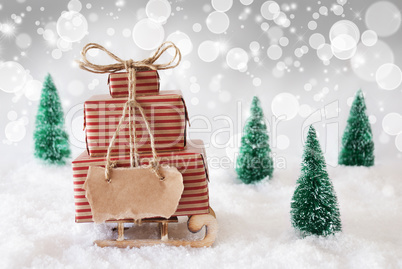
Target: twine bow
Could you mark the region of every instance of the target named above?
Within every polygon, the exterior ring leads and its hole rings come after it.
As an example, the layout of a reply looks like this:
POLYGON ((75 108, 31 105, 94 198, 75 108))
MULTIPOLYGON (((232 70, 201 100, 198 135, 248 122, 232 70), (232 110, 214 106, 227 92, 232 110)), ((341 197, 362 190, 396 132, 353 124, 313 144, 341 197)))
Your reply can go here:
POLYGON ((105 173, 105 178, 110 184, 111 180, 110 169, 116 165, 110 161, 111 149, 120 131, 121 126, 126 118, 126 114, 128 114, 129 125, 130 149, 130 163, 131 167, 138 166, 138 152, 136 142, 136 134, 135 121, 136 117, 135 110, 138 109, 144 121, 147 130, 149 134, 153 158, 150 162, 151 169, 153 170, 160 180, 164 179, 159 170, 159 164, 153 135, 148 121, 143 108, 141 106, 136 100, 136 72, 140 70, 164 70, 176 67, 181 62, 181 55, 180 51, 173 42, 168 41, 161 44, 161 45, 151 57, 140 61, 135 61, 131 59, 125 61, 115 55, 101 45, 94 43, 90 43, 85 46, 82 51, 82 61, 78 62, 80 68, 87 71, 100 74, 105 73, 112 73, 124 70, 128 71, 128 86, 129 96, 127 101, 124 106, 122 115, 120 119, 116 130, 111 140, 107 151, 105 173), (99 65, 91 63, 86 56, 87 52, 92 49, 98 49, 103 51, 116 61, 117 63, 106 65, 99 65), (170 48, 174 48, 175 53, 171 60, 167 63, 159 64, 154 63, 161 57, 161 55, 170 48))

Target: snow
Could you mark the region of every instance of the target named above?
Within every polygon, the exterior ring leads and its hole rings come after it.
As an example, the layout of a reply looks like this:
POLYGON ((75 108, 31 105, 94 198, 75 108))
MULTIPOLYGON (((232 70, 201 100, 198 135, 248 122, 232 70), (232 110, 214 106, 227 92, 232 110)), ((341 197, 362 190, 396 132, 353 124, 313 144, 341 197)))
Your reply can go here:
MULTIPOLYGON (((287 169, 276 170, 272 181, 264 181, 256 185, 245 185, 236 179, 233 170, 210 169, 210 202, 216 213, 220 228, 216 242, 212 248, 194 249, 183 247, 170 247, 161 245, 136 249, 98 248, 91 243, 97 239, 110 238, 117 235, 111 229, 111 225, 80 224, 74 223, 74 204, 71 166, 46 167, 33 160, 13 171, 1 173, 0 190, 0 234, 1 238, 0 249, 0 268, 21 268, 25 267, 42 268, 150 268, 158 266, 174 268, 402 268, 402 169, 401 165, 388 163, 369 168, 361 167, 345 167, 327 168, 339 200, 343 229, 342 233, 326 238, 309 237, 301 239, 290 225, 290 203, 299 171, 299 165, 288 165, 287 169)), ((133 227, 125 233, 129 236, 157 238, 156 225, 145 225, 133 227)), ((185 218, 181 218, 182 223, 170 225, 169 232, 172 237, 187 237, 192 235, 186 231, 185 218)))

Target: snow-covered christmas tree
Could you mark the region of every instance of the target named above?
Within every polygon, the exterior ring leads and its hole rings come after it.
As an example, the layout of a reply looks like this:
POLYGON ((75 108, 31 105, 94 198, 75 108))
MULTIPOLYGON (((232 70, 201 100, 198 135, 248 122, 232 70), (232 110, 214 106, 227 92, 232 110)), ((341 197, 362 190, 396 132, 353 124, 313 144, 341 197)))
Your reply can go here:
POLYGON ((271 177, 273 172, 273 162, 270 153, 269 138, 263 112, 258 97, 254 96, 251 108, 251 115, 246 124, 241 142, 240 154, 237 160, 237 165, 236 169, 238 176, 243 182, 248 184, 259 181, 268 176, 271 177))
POLYGON ((64 125, 64 116, 57 90, 53 82, 52 78, 49 73, 45 79, 43 86, 40 102, 36 118, 34 135, 35 147, 35 157, 41 159, 50 164, 65 164, 66 158, 70 157, 70 151, 67 132, 65 132, 64 125))
POLYGON ((291 220, 293 227, 300 231, 303 236, 314 235, 323 236, 327 236, 335 233, 341 231, 341 222, 336 195, 332 184, 327 173, 325 160, 318 141, 316 135, 315 129, 310 125, 305 146, 301 168, 301 174, 298 180, 296 189, 292 198, 291 207, 291 220))
POLYGON ((351 166, 374 166, 374 145, 370 123, 367 115, 366 114, 366 106, 363 93, 360 89, 356 94, 354 101, 351 108, 346 128, 343 135, 342 142, 342 148, 339 157, 339 164, 351 166))

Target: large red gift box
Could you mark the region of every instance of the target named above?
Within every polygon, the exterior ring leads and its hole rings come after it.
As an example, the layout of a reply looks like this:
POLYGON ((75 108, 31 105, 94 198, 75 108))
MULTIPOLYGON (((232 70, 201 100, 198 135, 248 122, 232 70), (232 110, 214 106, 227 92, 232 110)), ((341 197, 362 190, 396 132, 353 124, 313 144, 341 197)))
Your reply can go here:
MULTIPOLYGON (((209 210, 208 177, 208 173, 204 146, 202 140, 191 140, 184 151, 158 153, 161 165, 169 165, 177 168, 182 173, 183 177, 184 189, 177 209, 173 216, 208 214, 209 210)), ((72 162, 74 185, 74 194, 76 214, 75 217, 76 222, 93 222, 92 217, 91 208, 85 195, 85 190, 82 188, 88 173, 89 166, 104 166, 106 162, 105 157, 90 157, 86 152, 84 152, 72 162)), ((117 167, 130 167, 130 156, 117 156, 110 159, 117 162, 117 167)), ((142 152, 139 156, 141 164, 147 165, 150 159, 152 159, 152 154, 142 152)))
MULTIPOLYGON (((186 125, 188 117, 186 107, 180 91, 164 91, 157 95, 147 96, 137 96, 136 100, 143 108, 155 139, 155 147, 157 151, 178 150, 184 149, 186 142, 186 125)), ((88 153, 92 156, 106 156, 110 141, 116 130, 122 114, 127 98, 112 98, 107 95, 95 95, 85 102, 84 109, 84 123, 88 153)), ((136 119, 135 123, 136 135, 136 143, 139 152, 147 152, 151 151, 149 135, 147 131, 145 123, 138 109, 136 109, 136 119)), ((130 138, 128 130, 129 126, 129 121, 127 116, 116 139, 111 152, 112 155, 125 155, 129 153, 130 149, 130 138)))
MULTIPOLYGON (((136 71, 136 96, 145 95, 153 95, 158 94, 159 90, 159 76, 157 70, 151 70, 147 71, 136 71)), ((108 80, 110 95, 115 98, 124 97, 128 97, 128 72, 122 72, 118 73, 110 73, 108 80)))

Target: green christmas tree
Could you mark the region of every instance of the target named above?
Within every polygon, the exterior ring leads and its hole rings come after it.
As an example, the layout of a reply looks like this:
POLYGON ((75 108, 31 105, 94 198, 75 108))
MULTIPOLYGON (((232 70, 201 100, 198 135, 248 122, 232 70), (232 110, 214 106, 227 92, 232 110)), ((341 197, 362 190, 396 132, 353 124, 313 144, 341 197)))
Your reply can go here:
POLYGON ((273 168, 273 162, 270 155, 269 138, 262 108, 261 108, 259 99, 255 96, 252 101, 251 112, 251 116, 248 120, 244 129, 244 133, 241 142, 240 153, 237 159, 237 165, 236 169, 238 176, 244 183, 249 184, 259 181, 268 176, 272 178, 273 168))
POLYGON ((363 94, 360 89, 356 94, 354 101, 351 108, 346 128, 343 135, 342 142, 342 148, 339 157, 339 164, 351 166, 374 166, 374 144, 372 138, 372 133, 370 124, 366 112, 366 106, 363 94))
POLYGON ((41 159, 50 164, 64 164, 66 160, 70 155, 70 151, 68 139, 68 136, 64 129, 64 117, 62 108, 57 91, 57 90, 49 73, 45 79, 43 86, 40 102, 36 118, 34 135, 35 147, 35 157, 41 159))
POLYGON ((310 125, 304 150, 303 159, 301 166, 301 175, 297 181, 297 185, 291 203, 291 220, 293 227, 300 231, 303 236, 313 235, 324 236, 330 235, 335 233, 341 231, 341 221, 335 192, 331 182, 326 171, 326 163, 318 141, 316 135, 315 129, 310 125))

